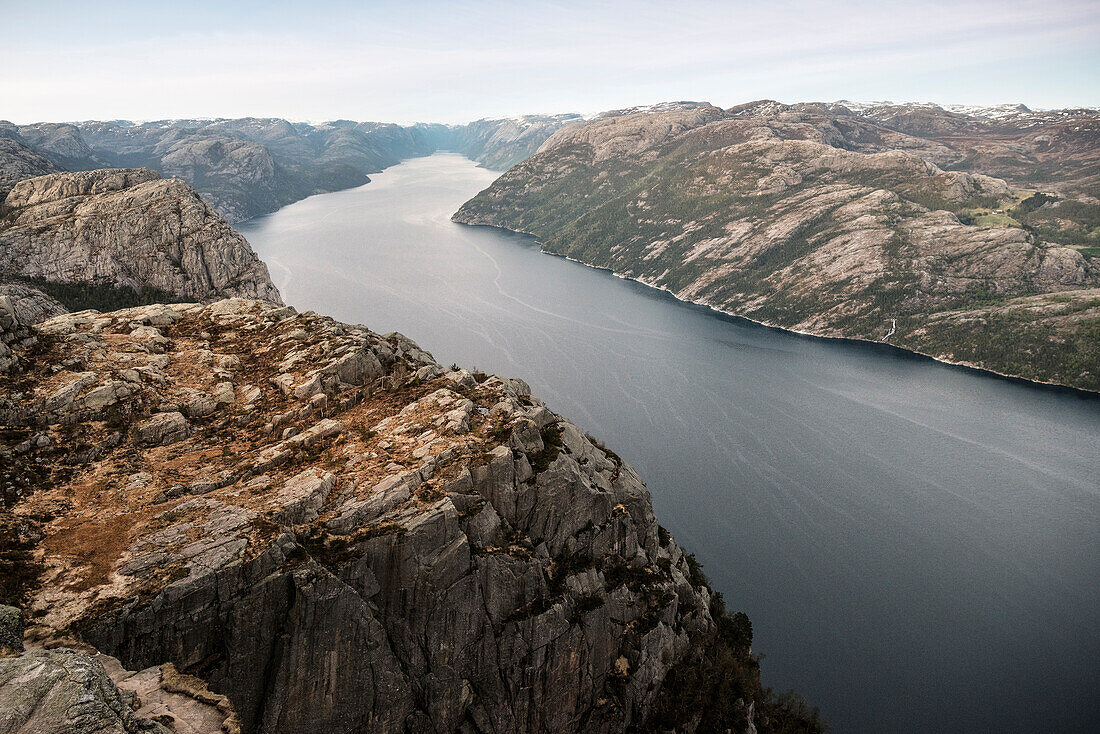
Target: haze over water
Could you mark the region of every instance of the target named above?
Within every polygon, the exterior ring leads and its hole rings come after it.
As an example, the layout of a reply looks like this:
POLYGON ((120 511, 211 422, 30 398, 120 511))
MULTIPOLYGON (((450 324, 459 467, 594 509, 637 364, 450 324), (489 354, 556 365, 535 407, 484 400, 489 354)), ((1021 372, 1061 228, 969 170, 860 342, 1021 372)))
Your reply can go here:
POLYGON ((240 226, 290 304, 413 338, 440 360, 525 379, 548 404, 614 449, 646 478, 659 519, 699 561, 732 610, 745 610, 752 619, 766 685, 795 689, 817 705, 836 731, 1098 731, 1100 719, 1100 400, 1001 380, 876 347, 800 337, 714 314, 610 274, 541 253, 529 238, 450 223, 450 215, 496 176, 458 155, 439 154, 392 167, 361 188, 313 197, 240 226))

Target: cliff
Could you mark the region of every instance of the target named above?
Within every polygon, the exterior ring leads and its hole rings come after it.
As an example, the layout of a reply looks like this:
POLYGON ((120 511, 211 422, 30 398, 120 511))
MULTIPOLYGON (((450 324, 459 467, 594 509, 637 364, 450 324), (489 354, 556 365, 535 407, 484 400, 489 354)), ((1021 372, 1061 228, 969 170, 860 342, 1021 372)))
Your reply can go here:
MULTIPOLYGON (((692 560, 655 520, 646 487, 632 468, 532 395, 523 381, 443 368, 409 339, 254 300, 233 299, 214 303, 155 305, 103 314, 91 311, 54 317, 36 327, 37 344, 17 343, 19 364, 0 381, 0 453, 6 466, 0 533, 9 554, 1 554, 4 602, 24 604, 41 640, 69 635, 134 671, 170 663, 227 696, 245 732, 462 731, 817 731, 821 727, 807 711, 777 702, 761 685, 745 616, 728 616, 692 560)), ((0 664, 0 697, 27 696, 6 684, 0 664)))
POLYGON ((24 179, 61 171, 61 168, 16 140, 0 137, 0 201, 16 183, 24 179))
POLYGON ((489 169, 503 171, 534 154, 545 140, 561 128, 582 121, 581 116, 574 114, 555 115, 527 115, 520 117, 477 120, 466 125, 436 125, 424 126, 429 140, 438 148, 460 153, 489 169))
MULTIPOLYGON (((1044 193, 983 174, 972 150, 984 144, 986 153, 1019 145, 1018 135, 1052 142, 1042 161, 1095 159, 1087 134, 1070 133, 1061 117, 1010 130, 938 108, 940 117, 967 119, 967 134, 915 136, 929 125, 885 123, 883 111, 857 114, 843 105, 784 105, 764 101, 725 110, 702 104, 675 104, 649 110, 622 110, 558 130, 532 157, 514 167, 456 213, 455 222, 503 227, 535 235, 544 249, 668 290, 679 297, 769 324, 814 334, 884 341, 943 359, 1017 376, 1100 390, 1100 271, 1091 223, 1100 209, 1088 192, 1096 182, 1084 163, 1044 193)), ((1015 182, 1026 181, 1027 158, 1019 157, 1015 182)), ((1031 173, 1045 171, 1036 157, 1031 173)), ((1085 130, 1098 119, 1092 112, 1085 130)))
POLYGON ((55 636, 43 637, 44 629, 35 626, 25 632, 23 614, 16 608, 0 605, 0 702, 0 728, 7 732, 33 732, 37 734, 95 733, 100 734, 210 734, 217 732, 240 734, 239 722, 226 697, 211 693, 199 680, 181 674, 170 664, 141 671, 126 671, 117 660, 75 640, 55 636))
POLYGON ((243 295, 281 303, 278 291, 271 282, 266 266, 258 259, 247 242, 216 214, 186 182, 160 179, 156 172, 140 169, 107 169, 87 172, 53 174, 20 181, 7 195, 0 209, 0 273, 6 277, 30 278, 45 289, 57 284, 90 284, 139 290, 148 289, 171 296, 198 299, 243 295))

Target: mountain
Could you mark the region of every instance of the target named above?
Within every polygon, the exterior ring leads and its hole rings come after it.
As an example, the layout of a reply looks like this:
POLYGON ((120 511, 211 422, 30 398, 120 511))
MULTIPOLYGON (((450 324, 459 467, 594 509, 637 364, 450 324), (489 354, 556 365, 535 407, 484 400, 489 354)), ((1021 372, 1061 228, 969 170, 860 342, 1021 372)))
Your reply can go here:
POLYGON ((1068 198, 1085 197, 1095 199, 1100 196, 1100 112, 1089 109, 1033 111, 1022 105, 1008 105, 996 107, 953 107, 947 110, 936 105, 901 105, 883 104, 859 108, 858 115, 879 125, 937 142, 948 151, 947 155, 932 158, 934 162, 953 170, 975 171, 1003 178, 1016 188, 1056 192, 1068 198))
POLYGON ((164 175, 188 180, 230 223, 269 212, 310 195, 361 185, 369 180, 367 176, 405 158, 430 153, 430 149, 410 131, 393 124, 335 122, 321 125, 294 124, 285 120, 269 118, 248 118, 233 120, 174 120, 136 124, 125 122, 82 122, 79 129, 96 154, 115 166, 140 166, 155 169, 164 175))
POLYGON ((785 105, 764 100, 728 109, 693 103, 613 112, 557 131, 539 149, 458 210, 454 221, 507 228, 535 235, 543 248, 669 291, 679 297, 772 325, 819 335, 884 341, 918 352, 1011 375, 1094 390, 1100 389, 1100 203, 1096 198, 1096 111, 1041 115, 1026 124, 1019 119, 983 118, 926 106, 872 106, 856 111, 842 104, 785 105))
POLYGON ((72 170, 93 169, 103 167, 106 162, 90 149, 76 126, 68 123, 45 123, 17 126, 9 122, 0 120, 0 137, 14 140, 33 150, 49 160, 61 169, 72 170))
POLYGON ((505 170, 533 154, 548 137, 562 127, 581 121, 582 117, 576 114, 556 115, 527 115, 521 117, 477 120, 464 126, 452 126, 434 125, 422 126, 435 147, 463 154, 487 168, 494 170, 505 170))
POLYGON ((14 139, 0 137, 0 201, 16 183, 24 179, 61 171, 62 169, 50 161, 14 139))
MULTIPOLYGON (((166 120, 141 123, 125 121, 91 121, 74 124, 42 123, 18 126, 0 120, 0 146, 11 140, 38 153, 57 168, 41 171, 144 167, 189 182, 228 222, 236 222, 270 212, 311 195, 362 185, 375 173, 408 158, 428 155, 440 149, 463 153, 487 167, 502 170, 534 152, 544 140, 561 127, 581 118, 576 115, 553 115, 477 121, 468 125, 402 125, 341 120, 319 123, 294 123, 276 118, 166 120)), ((0 165, 5 161, 5 148, 0 147, 0 165)), ((0 188, 5 179, 0 167, 0 188)))
MULTIPOLYGON (((563 731, 821 731, 815 714, 792 696, 779 701, 762 688, 746 616, 728 614, 695 563, 657 522, 643 481, 616 454, 549 409, 521 381, 443 367, 410 340, 260 301, 233 299, 207 304, 152 305, 103 314, 91 311, 53 317, 29 332, 3 313, 3 338, 19 359, 0 379, 0 453, 5 467, 0 522, 3 603, 23 604, 34 624, 26 636, 64 650, 74 636, 92 660, 117 657, 117 667, 139 671, 156 697, 179 670, 229 699, 217 712, 248 732, 563 731)), ((108 683, 91 663, 29 651, 0 660, 0 696, 16 728, 51 710, 48 725, 63 725, 70 709, 57 707, 48 680, 93 681, 87 709, 102 718, 133 675, 116 673, 108 683)))
POLYGON ((143 169, 108 169, 83 172, 51 174, 24 180, 14 185, 0 206, 0 277, 23 280, 64 302, 91 298, 93 303, 65 303, 76 308, 94 304, 96 296, 111 304, 122 293, 147 291, 158 297, 198 299, 231 296, 246 296, 282 303, 266 269, 245 240, 214 212, 185 181, 160 178, 155 172, 143 169))

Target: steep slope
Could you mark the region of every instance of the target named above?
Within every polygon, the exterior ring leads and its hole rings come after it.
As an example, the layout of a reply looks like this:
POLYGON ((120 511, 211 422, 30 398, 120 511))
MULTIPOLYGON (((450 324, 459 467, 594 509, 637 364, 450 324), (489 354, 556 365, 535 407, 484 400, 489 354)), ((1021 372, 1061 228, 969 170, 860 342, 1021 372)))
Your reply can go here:
POLYGON ((759 103, 724 110, 705 105, 676 105, 656 111, 620 111, 560 130, 546 141, 537 154, 510 170, 456 213, 454 221, 503 227, 535 235, 545 250, 604 267, 691 300, 766 323, 821 335, 881 340, 938 357, 1023 377, 1100 390, 1100 270, 1091 251, 1064 233, 1022 227, 1011 216, 1088 205, 1086 201, 1011 189, 1005 181, 976 173, 944 170, 931 161, 959 157, 945 143, 888 127, 839 105, 759 103))
POLYGON ((37 345, 20 355, 19 371, 0 379, 0 448, 8 469, 0 518, 9 543, 30 547, 4 576, 10 601, 24 601, 42 629, 77 635, 135 670, 170 662, 230 697, 246 732, 461 731, 465 732, 695 730, 816 731, 820 726, 797 707, 781 706, 762 689, 745 616, 728 617, 694 564, 654 518, 648 492, 632 468, 531 395, 524 382, 443 368, 409 340, 255 301, 234 299, 209 305, 183 304, 63 315, 39 325, 37 345))
POLYGON ((16 125, 4 120, 0 120, 0 138, 13 139, 25 145, 49 160, 61 169, 68 170, 85 170, 103 167, 106 162, 92 151, 76 126, 68 123, 39 123, 31 125, 16 125))
POLYGON ((0 202, 17 182, 25 179, 47 174, 60 172, 62 169, 46 158, 34 152, 21 143, 13 139, 0 137, 0 202))
POLYGON ((198 679, 179 674, 171 664, 140 671, 126 671, 115 659, 77 641, 56 636, 45 637, 46 630, 36 627, 25 632, 23 616, 17 608, 0 605, 0 702, 0 729, 6 732, 33 732, 37 734, 67 734, 89 732, 100 734, 206 734, 216 732, 239 734, 241 727, 226 697, 211 693, 198 679))
POLYGON ((173 296, 197 299, 234 295, 254 297, 281 304, 278 292, 271 282, 265 265, 260 262, 246 241, 218 216, 187 183, 175 179, 163 180, 154 172, 141 169, 108 169, 96 171, 54 174, 21 181, 8 193, 0 209, 0 274, 9 277, 38 279, 40 285, 86 283, 137 290, 148 289, 173 296))
MULTIPOLYGON (((405 160, 445 149, 463 153, 487 167, 502 170, 532 154, 547 137, 560 128, 580 119, 578 115, 531 116, 479 121, 465 125, 401 125, 342 120, 320 123, 294 123, 278 118, 200 119, 164 120, 136 124, 128 121, 88 121, 77 125, 50 123, 17 125, 0 120, 0 146, 10 139, 66 170, 91 170, 107 166, 151 168, 165 176, 185 179, 230 223, 270 212, 311 195, 362 185, 369 181, 368 175, 405 160)), ((27 172, 39 175, 61 169, 51 168, 27 172)), ((0 165, 4 160, 4 148, 0 148, 0 165)), ((0 192, 5 184, 0 170, 0 192)))
POLYGON ((529 115, 513 118, 483 119, 459 126, 428 125, 422 127, 435 147, 460 153, 492 170, 505 170, 535 153, 544 141, 562 127, 582 120, 581 115, 571 114, 556 115, 529 115))

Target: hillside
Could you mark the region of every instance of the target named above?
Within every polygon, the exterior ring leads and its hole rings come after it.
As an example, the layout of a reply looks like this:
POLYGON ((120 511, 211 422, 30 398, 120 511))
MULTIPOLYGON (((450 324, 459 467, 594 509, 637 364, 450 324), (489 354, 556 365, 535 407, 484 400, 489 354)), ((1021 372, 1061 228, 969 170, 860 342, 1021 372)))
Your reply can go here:
POLYGON ((527 115, 515 118, 483 119, 464 125, 451 126, 435 125, 424 126, 429 138, 437 148, 460 153, 489 169, 503 171, 535 153, 543 142, 560 128, 582 120, 581 116, 574 114, 557 115, 527 115))
MULTIPOLYGON (((530 155, 557 129, 580 118, 574 114, 481 120, 465 125, 411 125, 341 120, 318 123, 295 123, 276 118, 166 120, 140 123, 125 121, 90 121, 77 124, 39 123, 25 126, 0 121, 0 146, 10 141, 28 148, 56 166, 50 170, 89 170, 107 167, 144 168, 187 181, 231 224, 272 211, 311 195, 367 184, 370 175, 411 157, 428 155, 439 149, 461 152, 485 166, 501 170, 530 155)), ((5 183, 0 168, 0 191, 5 183)), ((4 160, 4 149, 0 147, 0 161, 4 160)))
MULTIPOLYGON (((567 256, 667 290, 682 298, 773 325, 819 335, 883 341, 940 358, 1018 376, 1094 390, 1100 389, 1100 277, 1096 247, 1095 146, 1090 135, 1066 129, 1066 115, 1017 126, 939 109, 911 110, 910 119, 876 106, 857 112, 842 105, 757 103, 724 110, 695 102, 607 113, 585 124, 568 126, 548 138, 537 154, 516 166, 455 213, 455 222, 503 227, 533 234, 546 251, 567 256), (978 149, 1001 161, 1000 148, 1021 145, 1021 139, 1050 139, 1046 151, 1017 156, 1012 182, 986 175, 978 149), (1051 185, 1036 186, 1041 161, 1073 160, 1051 185)), ((1098 114, 1073 113, 1073 126, 1091 131, 1098 114)))

